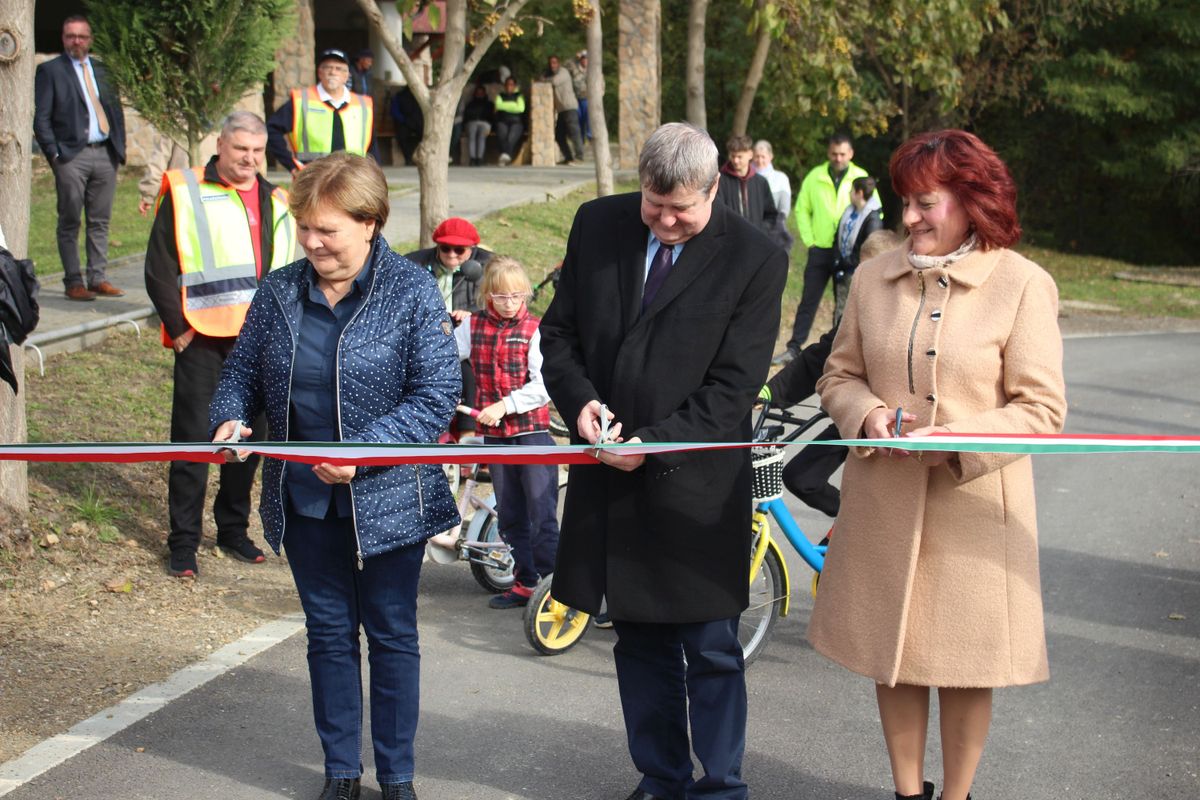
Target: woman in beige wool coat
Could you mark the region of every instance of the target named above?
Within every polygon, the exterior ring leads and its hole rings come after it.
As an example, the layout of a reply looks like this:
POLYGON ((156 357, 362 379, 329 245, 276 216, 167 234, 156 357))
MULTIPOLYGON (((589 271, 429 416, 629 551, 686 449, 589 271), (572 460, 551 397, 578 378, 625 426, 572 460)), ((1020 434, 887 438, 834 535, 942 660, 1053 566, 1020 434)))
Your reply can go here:
MULTIPOLYGON (((1029 456, 858 448, 845 465, 842 504, 808 634, 817 651, 876 682, 878 705, 898 798, 932 798, 934 787, 922 775, 931 687, 938 687, 943 757, 943 800, 967 799, 991 721, 992 688, 1048 680, 1041 598, 1032 471, 1029 456)), ((1002 160, 973 134, 953 130, 919 135, 897 149, 889 166, 894 187, 903 200, 909 244, 862 265, 857 272, 841 327, 817 391, 839 430, 868 437, 891 437, 898 408, 906 436, 923 436, 935 431, 1038 434, 1061 431, 1066 409, 1055 283, 1044 270, 1008 249, 1019 238, 1015 186, 1002 160)))

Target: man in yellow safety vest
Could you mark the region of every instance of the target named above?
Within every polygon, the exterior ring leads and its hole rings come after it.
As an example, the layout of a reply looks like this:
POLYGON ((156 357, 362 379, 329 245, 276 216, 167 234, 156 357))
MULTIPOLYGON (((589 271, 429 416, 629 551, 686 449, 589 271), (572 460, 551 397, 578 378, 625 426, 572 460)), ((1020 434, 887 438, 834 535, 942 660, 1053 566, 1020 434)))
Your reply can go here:
POLYGON ((268 149, 279 165, 293 173, 308 163, 336 151, 343 150, 358 155, 371 155, 378 163, 379 158, 373 139, 373 102, 371 97, 354 93, 346 86, 351 76, 349 59, 341 49, 326 49, 318 56, 317 84, 303 89, 292 89, 286 102, 271 115, 268 121, 268 149))
MULTIPOLYGON (((226 358, 232 350, 253 296, 266 272, 293 262, 297 231, 287 208, 287 195, 260 176, 268 132, 262 119, 249 111, 238 111, 227 116, 217 141, 217 155, 204 167, 167 171, 163 177, 145 263, 146 288, 161 320, 164 344, 175 349, 171 442, 209 441, 208 407, 226 358)), ((190 578, 198 574, 197 553, 201 542, 208 464, 172 461, 168 481, 170 575, 190 578)), ((247 537, 250 497, 257 457, 221 466, 220 486, 214 506, 218 545, 238 558, 255 563, 265 560, 262 551, 247 537)), ((265 428, 257 421, 250 421, 258 439, 265 428)))

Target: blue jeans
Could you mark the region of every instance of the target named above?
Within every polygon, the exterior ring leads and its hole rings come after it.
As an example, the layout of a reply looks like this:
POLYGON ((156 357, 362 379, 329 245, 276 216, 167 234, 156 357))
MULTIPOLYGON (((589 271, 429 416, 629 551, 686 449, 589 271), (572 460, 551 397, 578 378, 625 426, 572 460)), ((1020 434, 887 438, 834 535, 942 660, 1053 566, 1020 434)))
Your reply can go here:
MULTIPOLYGON (((558 491, 558 473, 555 465, 534 465, 492 464, 490 468, 497 504, 500 537, 513 549, 515 581, 523 586, 534 588, 540 578, 553 572, 559 536, 557 517, 558 491)), ((554 441, 548 433, 542 432, 516 437, 485 437, 486 444, 553 445, 554 441)))
POLYGON ((361 571, 356 568, 356 543, 351 519, 333 516, 321 520, 288 513, 284 545, 305 614, 308 637, 308 658, 315 724, 325 755, 326 778, 356 778, 361 775, 362 693, 359 628, 365 629, 369 648, 371 725, 377 778, 381 784, 412 780, 414 772, 413 746, 419 711, 419 656, 415 598, 425 544, 412 545, 366 559, 361 571))

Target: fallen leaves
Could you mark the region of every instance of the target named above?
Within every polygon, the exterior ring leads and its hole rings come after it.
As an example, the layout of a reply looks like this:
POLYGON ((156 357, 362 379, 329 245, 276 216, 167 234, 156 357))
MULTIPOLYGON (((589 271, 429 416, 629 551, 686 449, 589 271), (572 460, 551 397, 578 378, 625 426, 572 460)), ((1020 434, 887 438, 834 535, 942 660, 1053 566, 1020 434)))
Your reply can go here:
POLYGON ((132 580, 126 577, 120 577, 108 581, 103 585, 106 591, 112 593, 132 593, 133 589, 133 585, 132 580))

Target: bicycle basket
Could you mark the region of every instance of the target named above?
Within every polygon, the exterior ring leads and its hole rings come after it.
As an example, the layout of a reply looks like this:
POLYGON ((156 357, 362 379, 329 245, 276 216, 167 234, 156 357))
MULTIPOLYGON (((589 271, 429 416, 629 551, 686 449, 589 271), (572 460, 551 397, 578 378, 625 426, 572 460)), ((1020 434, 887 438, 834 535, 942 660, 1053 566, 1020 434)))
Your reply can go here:
POLYGON ((752 465, 753 469, 752 488, 752 494, 755 503, 765 502, 783 496, 783 482, 782 478, 784 450, 781 446, 769 448, 752 448, 752 465))

